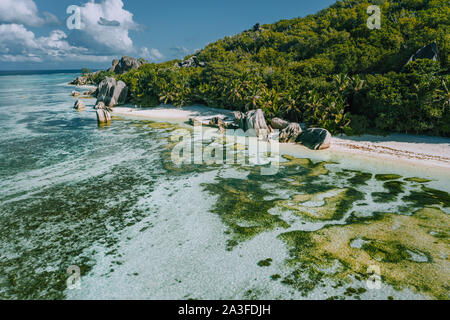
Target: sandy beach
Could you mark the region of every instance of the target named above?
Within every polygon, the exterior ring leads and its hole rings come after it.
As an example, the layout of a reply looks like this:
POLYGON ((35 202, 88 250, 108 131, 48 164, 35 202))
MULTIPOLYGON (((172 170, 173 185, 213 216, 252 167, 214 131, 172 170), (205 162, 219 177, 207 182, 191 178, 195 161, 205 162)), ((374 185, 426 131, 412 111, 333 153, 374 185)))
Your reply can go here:
POLYGON ((365 135, 358 137, 351 137, 345 136, 333 137, 330 150, 364 155, 387 159, 398 159, 416 163, 427 166, 433 166, 446 167, 450 168, 450 139, 440 137, 422 136, 402 134, 392 134, 386 137, 382 136, 365 135))
MULTIPOLYGON (((392 134, 388 136, 376 136, 372 135, 354 136, 346 136, 342 135, 333 137, 330 149, 326 152, 349 153, 366 157, 390 160, 399 160, 427 167, 431 167, 450 168, 450 139, 441 137, 424 136, 401 134, 392 134)), ((182 122, 186 121, 193 117, 220 115, 232 117, 232 111, 223 109, 212 108, 201 106, 192 106, 180 108, 172 106, 160 106, 153 108, 145 108, 119 107, 114 108, 113 115, 120 116, 134 117, 160 121, 164 120, 182 122)), ((298 145, 299 149, 305 147, 298 145)))
POLYGON ((226 116, 233 117, 232 111, 224 109, 220 109, 207 107, 203 106, 188 106, 180 108, 168 105, 166 106, 160 106, 152 108, 143 108, 121 107, 115 107, 113 110, 113 115, 119 115, 136 117, 149 119, 160 120, 169 120, 186 121, 193 117, 209 116, 220 115, 226 116))

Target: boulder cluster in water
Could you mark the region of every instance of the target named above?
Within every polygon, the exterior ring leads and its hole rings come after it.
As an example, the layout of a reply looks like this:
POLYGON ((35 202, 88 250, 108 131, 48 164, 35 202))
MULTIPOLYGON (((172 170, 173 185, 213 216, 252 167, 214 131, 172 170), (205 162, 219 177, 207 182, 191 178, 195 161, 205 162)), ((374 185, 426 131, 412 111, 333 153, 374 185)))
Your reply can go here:
MULTIPOLYGON (((96 106, 93 108, 97 110, 97 118, 99 123, 106 123, 111 121, 111 115, 109 114, 114 106, 125 103, 128 95, 128 86, 122 81, 118 81, 112 77, 106 77, 99 83, 97 88, 92 90, 88 93, 89 95, 97 98, 96 106)), ((112 67, 107 71, 117 74, 123 74, 140 67, 143 62, 134 58, 126 56, 123 56, 120 60, 116 59, 112 61, 112 67)), ((96 72, 78 77, 68 84, 75 85, 92 85, 91 79, 97 75, 102 71, 96 71, 96 72)), ((79 99, 75 104, 74 108, 80 111, 84 110, 83 104, 79 99)), ((78 96, 82 94, 75 91, 74 90, 72 96, 78 96)))

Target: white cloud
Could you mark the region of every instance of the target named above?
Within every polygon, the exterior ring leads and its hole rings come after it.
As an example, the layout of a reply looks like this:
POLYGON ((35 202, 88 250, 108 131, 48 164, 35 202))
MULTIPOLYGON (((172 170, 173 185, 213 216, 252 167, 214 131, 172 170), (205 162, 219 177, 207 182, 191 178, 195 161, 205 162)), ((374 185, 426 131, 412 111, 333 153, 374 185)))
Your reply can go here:
POLYGON ((45 20, 45 24, 50 25, 60 25, 61 23, 61 21, 53 14, 49 12, 43 12, 44 20, 45 20))
POLYGON ((51 24, 55 25, 60 23, 59 19, 54 15, 48 12, 43 13, 44 17, 43 18, 39 16, 37 6, 33 0, 0 0, 0 23, 15 23, 22 24, 30 26, 40 26, 46 24, 51 24))
POLYGON ((135 51, 132 40, 129 35, 129 31, 137 29, 138 25, 133 20, 133 14, 123 8, 124 4, 121 0, 103 0, 101 3, 89 2, 81 6, 81 30, 74 30, 69 36, 69 42, 77 46, 82 46, 90 49, 94 52, 102 52, 107 54, 120 53, 126 53, 131 54, 135 51), (99 23, 99 21, 113 21, 115 24, 107 23, 99 23))
POLYGON ((89 61, 104 62, 112 60, 110 56, 98 56, 90 54, 88 49, 80 47, 76 47, 69 44, 67 40, 67 36, 62 30, 54 30, 46 37, 35 37, 34 33, 26 29, 23 25, 13 24, 4 24, 0 26, 0 60, 7 62, 18 62, 33 61, 33 62, 70 60, 75 61, 89 61))
POLYGON ((39 48, 39 46, 36 40, 33 32, 27 30, 23 25, 13 24, 4 24, 0 26, 0 53, 17 54, 23 54, 29 50, 35 50, 39 48))
POLYGON ((102 0, 98 2, 91 0, 81 5, 81 30, 72 30, 67 33, 61 30, 54 30, 47 36, 36 37, 32 31, 28 30, 26 26, 35 27, 45 25, 57 25, 61 23, 55 15, 47 12, 40 14, 34 0, 0 0, 0 61, 9 62, 24 62, 28 61, 37 62, 69 61, 108 62, 124 54, 131 55, 139 55, 144 58, 155 61, 165 58, 159 50, 154 48, 150 49, 144 47, 139 50, 136 49, 129 34, 130 30, 140 30, 141 26, 134 22, 132 13, 124 9, 124 3, 120 0, 102 0))
POLYGON ((162 53, 157 49, 155 48, 149 49, 145 47, 142 47, 140 53, 140 57, 151 60, 160 60, 164 57, 162 53))

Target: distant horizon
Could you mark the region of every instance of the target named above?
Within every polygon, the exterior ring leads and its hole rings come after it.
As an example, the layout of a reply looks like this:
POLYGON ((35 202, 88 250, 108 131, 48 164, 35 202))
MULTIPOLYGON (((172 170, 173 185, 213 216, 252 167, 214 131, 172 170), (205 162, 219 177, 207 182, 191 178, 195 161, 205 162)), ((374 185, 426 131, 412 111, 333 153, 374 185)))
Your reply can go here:
MULTIPOLYGON (((0 70, 0 76, 9 75, 23 75, 37 73, 37 74, 54 73, 75 73, 82 72, 80 71, 84 68, 76 68, 72 69, 27 69, 5 70, 0 70)), ((93 71, 104 70, 102 69, 94 69, 88 68, 89 70, 93 71)))
POLYGON ((51 74, 66 73, 64 74, 73 73, 81 73, 81 72, 81 68, 76 69, 41 69, 21 70, 0 70, 0 76, 22 75, 27 75, 46 74, 51 74))

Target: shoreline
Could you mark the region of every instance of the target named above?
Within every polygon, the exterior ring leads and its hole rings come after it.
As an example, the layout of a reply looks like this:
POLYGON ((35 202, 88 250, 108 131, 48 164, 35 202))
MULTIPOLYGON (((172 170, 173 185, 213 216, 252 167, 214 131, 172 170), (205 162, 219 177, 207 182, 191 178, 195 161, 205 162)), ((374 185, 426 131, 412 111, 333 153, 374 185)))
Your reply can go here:
MULTIPOLYGON (((312 151, 298 144, 286 143, 280 144, 282 150, 290 150, 299 148, 296 153, 308 150, 307 155, 316 155, 320 158, 325 155, 336 154, 350 154, 363 157, 367 160, 375 158, 382 161, 403 162, 410 165, 431 168, 442 168, 450 169, 450 138, 401 134, 392 134, 388 136, 365 135, 361 136, 347 136, 341 135, 332 137, 331 146, 329 149, 318 151, 312 151)), ((168 105, 142 109, 138 108, 122 107, 116 107, 112 113, 115 116, 121 116, 160 121, 167 121, 184 122, 190 120, 188 118, 215 115, 232 116, 232 111, 223 109, 219 109, 202 106, 192 106, 179 108, 168 105)))

